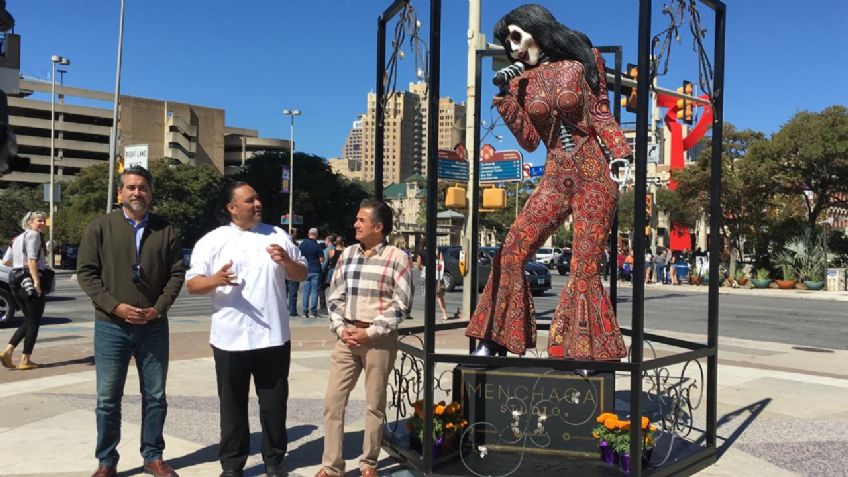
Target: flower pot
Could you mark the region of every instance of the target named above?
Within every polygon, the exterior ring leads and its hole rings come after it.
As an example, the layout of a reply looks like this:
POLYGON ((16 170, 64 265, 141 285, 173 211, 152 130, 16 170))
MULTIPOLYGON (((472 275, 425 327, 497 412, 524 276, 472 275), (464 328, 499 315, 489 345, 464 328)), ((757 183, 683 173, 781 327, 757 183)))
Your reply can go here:
POLYGON ((747 277, 743 277, 736 280, 737 285, 741 287, 743 287, 747 285, 749 279, 747 277))
POLYGON ((618 455, 613 449, 606 441, 602 441, 599 445, 600 453, 602 462, 612 465, 616 465, 618 462, 618 455))
POLYGON ((754 278, 750 280, 755 288, 759 289, 763 289, 768 288, 771 283, 772 279, 762 279, 754 278))
POLYGON ((620 469, 624 472, 628 474, 630 473, 630 455, 628 454, 621 454, 620 456, 619 465, 620 469))
POLYGON ((805 286, 806 286, 808 290, 820 290, 824 288, 825 282, 823 281, 804 280, 803 282, 805 286))
POLYGON ((778 288, 783 289, 794 289, 797 282, 797 281, 793 279, 791 280, 781 280, 779 279, 775 281, 778 286, 778 288))

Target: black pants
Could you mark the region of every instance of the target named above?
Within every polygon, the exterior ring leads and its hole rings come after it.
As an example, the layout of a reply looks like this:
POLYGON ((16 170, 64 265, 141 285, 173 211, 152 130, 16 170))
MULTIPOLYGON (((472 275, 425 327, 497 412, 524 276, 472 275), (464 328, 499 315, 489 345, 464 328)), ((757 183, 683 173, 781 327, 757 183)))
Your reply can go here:
POLYGON ((15 287, 13 293, 24 315, 24 319, 21 325, 17 329, 8 343, 15 348, 23 339, 24 343, 23 354, 32 354, 39 330, 45 306, 45 295, 29 297, 23 288, 15 287))
POLYGON ((224 470, 240 470, 244 468, 250 449, 250 432, 248 418, 248 405, 250 380, 253 376, 260 412, 260 422, 262 430, 262 441, 261 452, 266 466, 281 466, 287 447, 288 439, 286 427, 288 388, 288 378, 291 354, 291 342, 281 346, 245 351, 227 351, 212 347, 215 362, 220 410, 220 436, 219 459, 224 470))

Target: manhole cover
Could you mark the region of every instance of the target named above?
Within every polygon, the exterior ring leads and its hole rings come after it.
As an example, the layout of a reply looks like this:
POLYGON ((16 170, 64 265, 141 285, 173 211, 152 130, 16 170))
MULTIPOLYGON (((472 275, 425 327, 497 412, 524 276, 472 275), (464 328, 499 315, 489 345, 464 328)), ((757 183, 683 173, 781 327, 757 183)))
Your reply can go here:
POLYGON ((792 348, 797 350, 809 352, 826 353, 834 353, 834 351, 832 350, 814 347, 797 346, 793 346, 792 348))

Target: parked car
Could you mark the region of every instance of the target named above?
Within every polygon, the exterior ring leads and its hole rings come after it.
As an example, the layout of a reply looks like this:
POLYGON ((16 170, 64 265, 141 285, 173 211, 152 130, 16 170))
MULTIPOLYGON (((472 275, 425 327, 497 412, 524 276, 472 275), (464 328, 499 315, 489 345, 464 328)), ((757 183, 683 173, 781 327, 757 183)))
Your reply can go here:
POLYGON ((4 265, 0 264, 0 323, 6 323, 11 321, 14 317, 17 310, 17 304, 12 295, 8 282, 8 275, 11 268, 4 265))
POLYGON ((78 246, 67 246, 62 249, 60 267, 64 269, 76 269, 77 265, 78 250, 79 250, 78 246))
MULTIPOLYGON (((540 295, 551 288, 551 278, 550 273, 546 265, 534 261, 530 261, 525 265, 524 272, 533 295, 540 295)), ((486 253, 493 258, 501 247, 480 247, 481 251, 486 253)), ((485 278, 488 280, 488 273, 485 278)))
POLYGON ((556 269, 560 275, 565 275, 570 273, 570 265, 572 257, 572 250, 568 248, 562 250, 562 252, 556 261, 556 269))
POLYGON ((535 255, 536 256, 535 261, 546 265, 550 268, 554 268, 556 264, 557 260, 562 254, 563 250, 557 247, 540 247, 537 251, 535 255))
MULTIPOLYGON (((439 247, 439 251, 443 254, 444 266, 443 282, 447 291, 453 291, 457 286, 462 284, 463 278, 459 268, 459 255, 462 248, 458 246, 449 246, 445 247, 439 247)), ((491 256, 481 250, 478 259, 478 290, 482 290, 488 278, 491 268, 491 256)))

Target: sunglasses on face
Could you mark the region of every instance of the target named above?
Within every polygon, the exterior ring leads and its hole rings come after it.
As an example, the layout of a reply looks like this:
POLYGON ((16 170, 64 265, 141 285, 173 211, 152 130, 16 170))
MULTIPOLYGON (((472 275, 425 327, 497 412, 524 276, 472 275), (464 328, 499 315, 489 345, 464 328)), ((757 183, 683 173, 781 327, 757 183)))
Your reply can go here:
POLYGON ((132 267, 132 280, 134 284, 138 285, 141 281, 140 269, 140 265, 138 264, 133 264, 132 267))

